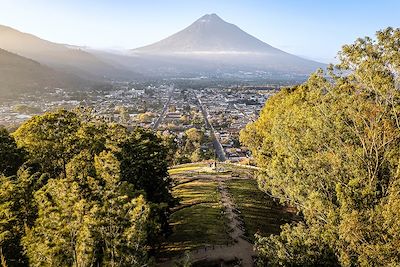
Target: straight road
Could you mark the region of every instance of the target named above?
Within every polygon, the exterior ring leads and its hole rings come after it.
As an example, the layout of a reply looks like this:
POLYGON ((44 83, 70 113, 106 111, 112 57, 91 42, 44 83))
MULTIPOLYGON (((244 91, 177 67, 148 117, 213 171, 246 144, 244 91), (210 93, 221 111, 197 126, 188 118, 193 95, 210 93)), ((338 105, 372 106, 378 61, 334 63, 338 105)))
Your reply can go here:
POLYGON ((212 140, 216 155, 219 161, 223 162, 226 161, 226 158, 224 150, 218 138, 216 137, 214 128, 213 127, 209 121, 207 112, 204 108, 202 103, 200 97, 196 94, 197 101, 200 109, 203 115, 206 127, 206 128, 210 129, 212 140))
POLYGON ((169 96, 167 101, 164 105, 163 109, 153 126, 153 130, 157 130, 157 129, 165 116, 165 114, 169 106, 170 102, 171 101, 174 90, 174 85, 170 86, 169 96))

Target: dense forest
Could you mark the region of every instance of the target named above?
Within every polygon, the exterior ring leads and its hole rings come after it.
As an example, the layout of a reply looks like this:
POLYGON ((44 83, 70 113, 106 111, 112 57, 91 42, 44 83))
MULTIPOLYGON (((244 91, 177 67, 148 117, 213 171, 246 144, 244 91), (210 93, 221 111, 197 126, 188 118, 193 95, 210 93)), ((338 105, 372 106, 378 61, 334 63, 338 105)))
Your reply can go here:
POLYGON ((107 123, 90 116, 90 112, 83 110, 71 111, 61 110, 34 117, 23 124, 11 135, 4 129, 0 130, 0 226, 1 266, 83 266, 143 266, 152 261, 152 253, 168 230, 169 209, 175 202, 170 192, 171 182, 167 172, 166 149, 161 144, 162 140, 151 132, 140 128, 129 130, 120 125, 107 123))
POLYGON ((283 226, 280 236, 257 236, 256 246, 260 257, 260 265, 285 266, 398 266, 400 262, 400 80, 400 29, 389 29, 377 32, 376 40, 367 37, 345 46, 339 54, 340 64, 331 67, 327 73, 320 71, 311 76, 306 83, 282 90, 268 100, 257 121, 248 125, 241 133, 241 140, 250 147, 261 170, 258 179, 260 188, 285 203, 289 203, 298 209, 301 221, 283 226))

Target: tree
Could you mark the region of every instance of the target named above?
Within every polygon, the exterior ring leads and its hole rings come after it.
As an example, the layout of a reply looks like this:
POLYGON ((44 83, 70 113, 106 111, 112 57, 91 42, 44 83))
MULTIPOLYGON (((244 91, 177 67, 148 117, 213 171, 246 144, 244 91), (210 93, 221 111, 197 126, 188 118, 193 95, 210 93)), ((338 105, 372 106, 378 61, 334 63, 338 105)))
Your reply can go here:
POLYGON ((102 264, 106 266, 144 266, 147 262, 147 252, 148 250, 147 239, 150 209, 142 195, 135 193, 132 186, 120 180, 120 166, 116 157, 111 152, 104 152, 95 158, 96 171, 103 181, 105 185, 102 193, 101 204, 98 221, 100 222, 97 230, 101 239, 102 249, 102 264))
POLYGON ((130 119, 130 117, 129 112, 127 108, 123 106, 118 106, 114 109, 119 113, 120 117, 121 124, 122 123, 128 123, 130 119))
POLYGON ((61 174, 66 175, 66 165, 76 152, 77 148, 77 138, 76 134, 79 128, 81 123, 76 113, 64 110, 58 110, 60 111, 46 113, 40 116, 35 116, 20 126, 14 134, 18 146, 24 148, 29 153, 31 160, 40 163, 44 172, 48 172, 51 176, 55 177, 61 174))
POLYGON ((33 193, 47 182, 47 177, 35 171, 36 167, 25 164, 18 172, 17 176, 6 177, 0 175, 0 254, 2 261, 2 266, 8 265, 13 266, 27 266, 27 259, 21 245, 21 239, 25 233, 25 228, 33 225, 36 218, 37 208, 36 203, 33 199, 33 193))
POLYGON ((180 119, 179 120, 181 123, 185 125, 190 123, 190 117, 187 115, 181 115, 180 119))
POLYGON ((185 131, 185 135, 189 141, 193 142, 194 143, 201 143, 204 137, 204 134, 202 132, 195 128, 191 128, 185 131))
POLYGON ((140 122, 147 123, 151 122, 151 121, 154 116, 155 115, 149 112, 145 112, 147 113, 140 113, 138 116, 139 123, 140 122))
MULTIPOLYGON (((161 139, 151 132, 140 128, 130 133, 125 127, 93 118, 90 112, 83 111, 73 112, 62 110, 35 117, 23 124, 14 134, 19 146, 27 151, 26 160, 15 176, 7 177, 1 175, 0 210, 0 258, 4 264, 26 265, 28 259, 31 266, 91 266, 95 265, 120 266, 142 266, 149 263, 148 251, 157 244, 168 228, 169 207, 175 203, 170 191, 171 181, 167 171, 166 150, 161 139)), ((7 147, 9 154, 18 149, 10 136, 5 132, 0 146, 7 147)), ((13 164, 3 160, 5 168, 13 164)), ((11 173, 15 173, 18 163, 11 173)))
POLYGON ((95 265, 116 266, 142 266, 147 263, 148 239, 150 209, 143 197, 129 184, 120 180, 119 162, 112 152, 103 152, 90 161, 90 154, 84 152, 80 154, 69 163, 67 169, 67 177, 59 179, 50 179, 48 183, 35 193, 35 199, 38 206, 38 215, 32 227, 26 228, 26 233, 22 240, 31 265, 36 266, 48 265, 65 266, 91 266, 95 265))
POLYGON ((0 176, 0 256, 0 260, 1 266, 6 266, 12 261, 17 260, 11 256, 11 251, 17 252, 16 254, 20 254, 18 252, 22 251, 18 246, 18 239, 16 240, 14 225, 17 220, 17 215, 14 207, 16 204, 16 200, 14 196, 16 190, 15 187, 15 183, 11 179, 4 176, 0 176))
POLYGON ((184 144, 182 148, 176 156, 176 162, 179 163, 191 162, 195 162, 199 161, 204 158, 204 154, 201 149, 201 144, 205 142, 205 138, 204 131, 196 129, 197 128, 191 128, 187 130, 186 130, 183 138, 183 142, 184 144))
POLYGON ((176 112, 176 110, 177 110, 175 105, 171 105, 168 107, 168 111, 171 112, 176 112))
POLYGON ((51 179, 44 187, 35 193, 35 199, 38 204, 38 216, 33 227, 27 230, 26 234, 22 240, 28 256, 30 265, 35 266, 91 266, 95 259, 95 239, 93 235, 93 229, 96 224, 96 217, 97 207, 89 203, 79 195, 79 185, 75 182, 71 183, 64 179, 51 179))
POLYGON ((149 229, 149 234, 148 241, 153 247, 159 243, 162 236, 170 232, 170 228, 168 222, 170 212, 169 208, 177 203, 173 197, 171 192, 172 184, 172 180, 168 174, 168 166, 166 161, 167 155, 167 150, 162 144, 162 140, 151 132, 142 128, 136 128, 129 136, 127 140, 120 144, 120 151, 115 154, 120 163, 121 176, 121 180, 126 182, 133 186, 135 190, 142 190, 145 198, 149 203, 154 203, 150 206, 151 212, 149 220, 154 223, 149 229))
POLYGON ((172 183, 171 179, 168 174, 168 166, 166 161, 167 153, 166 148, 160 144, 162 144, 162 140, 150 131, 140 128, 136 128, 129 136, 126 141, 122 142, 119 146, 121 150, 115 154, 120 162, 121 174, 121 180, 126 181, 133 185, 136 190, 143 190, 148 201, 156 203, 171 203, 173 200, 170 189, 171 189, 172 183))
POLYGON ((203 156, 203 154, 200 148, 196 148, 198 149, 195 149, 191 155, 191 160, 192 162, 196 162, 201 161, 201 160, 203 156))
POLYGON ((7 176, 16 175, 18 169, 22 164, 24 160, 24 153, 22 149, 17 148, 15 141, 8 133, 6 129, 0 127, 0 174, 7 176))
POLYGON ((176 141, 177 136, 174 134, 167 133, 163 133, 160 137, 162 139, 162 143, 165 148, 166 148, 167 152, 167 157, 166 159, 169 165, 173 165, 173 164, 175 161, 176 153, 178 149, 178 144, 176 141))
POLYGON ((241 139, 251 150, 262 170, 259 179, 260 188, 284 202, 295 206, 304 219, 300 222, 284 226, 279 236, 258 237, 257 246, 260 253, 262 264, 279 265, 321 265, 368 266, 375 265, 394 266, 400 264, 399 235, 398 213, 393 212, 400 208, 399 182, 400 154, 398 148, 400 144, 400 125, 398 120, 400 113, 399 75, 400 65, 400 30, 389 28, 377 33, 377 41, 368 38, 359 39, 352 45, 344 46, 340 54, 341 63, 329 69, 329 77, 321 71, 313 74, 305 84, 283 90, 268 100, 257 121, 248 125, 241 133, 241 139))
POLYGON ((38 163, 42 167, 42 171, 49 173, 51 177, 66 176, 66 167, 69 161, 83 150, 87 150, 92 156, 99 153, 105 149, 115 149, 118 144, 126 138, 127 134, 126 128, 117 124, 108 124, 103 121, 90 118, 87 114, 83 114, 64 110, 46 113, 40 116, 35 116, 26 122, 13 134, 19 147, 25 149, 29 154, 30 161, 38 163))

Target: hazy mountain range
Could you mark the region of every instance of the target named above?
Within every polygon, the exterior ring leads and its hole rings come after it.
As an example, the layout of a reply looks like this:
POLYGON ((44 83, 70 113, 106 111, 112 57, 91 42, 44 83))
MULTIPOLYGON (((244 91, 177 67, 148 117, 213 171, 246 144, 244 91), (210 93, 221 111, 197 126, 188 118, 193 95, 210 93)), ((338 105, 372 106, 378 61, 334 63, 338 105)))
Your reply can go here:
POLYGON ((2 49, 0 49, 0 96, 4 96, 22 93, 26 91, 49 87, 78 88, 91 85, 92 84, 74 75, 55 70, 47 66, 30 59, 12 53, 2 49))
POLYGON ((125 74, 132 75, 129 71, 123 68, 119 68, 101 60, 92 54, 85 51, 79 48, 62 44, 55 43, 42 39, 30 34, 21 32, 6 26, 0 26, 0 48, 40 62, 54 68, 67 72, 76 74, 85 78, 94 79, 125 78, 125 74))
POLYGON ((292 75, 306 75, 325 65, 295 56, 273 47, 248 34, 233 24, 227 23, 215 14, 209 14, 202 17, 183 30, 165 39, 153 44, 135 49, 119 54, 102 51, 91 50, 70 45, 54 43, 27 33, 24 33, 6 26, 0 26, 0 46, 1 50, 0 67, 3 72, 0 77, 0 91, 6 91, 14 86, 22 89, 26 83, 26 88, 60 85, 68 87, 72 87, 89 82, 103 82, 111 80, 134 80, 146 77, 151 78, 214 76, 222 77, 242 72, 263 74, 272 76, 277 73, 292 75))

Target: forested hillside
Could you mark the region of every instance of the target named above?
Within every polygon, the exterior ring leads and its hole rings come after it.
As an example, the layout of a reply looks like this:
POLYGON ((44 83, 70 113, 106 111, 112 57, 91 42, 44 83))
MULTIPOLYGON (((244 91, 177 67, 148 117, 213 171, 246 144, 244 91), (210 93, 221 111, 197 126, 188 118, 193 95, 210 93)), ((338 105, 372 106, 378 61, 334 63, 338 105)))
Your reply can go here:
POLYGON ((269 194, 296 207, 302 217, 302 221, 283 226, 280 236, 257 236, 256 246, 259 253, 261 265, 282 266, 398 266, 400 262, 400 175, 400 122, 400 100, 399 83, 400 61, 400 29, 388 29, 376 33, 376 41, 370 38, 358 39, 354 44, 344 46, 339 55, 340 63, 328 73, 317 72, 304 84, 283 90, 268 100, 257 121, 248 125, 241 135, 241 140, 249 146, 262 170, 259 175, 259 187, 269 194))

